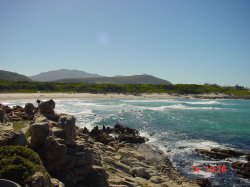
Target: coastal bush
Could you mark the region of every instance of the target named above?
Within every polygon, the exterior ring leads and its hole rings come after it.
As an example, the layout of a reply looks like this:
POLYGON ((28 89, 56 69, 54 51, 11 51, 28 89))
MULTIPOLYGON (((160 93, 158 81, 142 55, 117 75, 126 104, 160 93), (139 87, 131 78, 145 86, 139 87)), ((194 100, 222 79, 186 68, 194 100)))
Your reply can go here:
POLYGON ((110 84, 106 83, 98 84, 76 83, 69 83, 47 82, 23 82, 19 81, 19 82, 0 80, 0 92, 4 93, 5 92, 41 92, 45 93, 50 92, 60 92, 83 93, 96 93, 94 94, 103 93, 101 94, 111 93, 134 94, 139 95, 142 93, 158 93, 181 94, 208 94, 212 93, 219 94, 226 94, 237 97, 250 98, 250 93, 248 89, 238 85, 234 86, 229 86, 225 87, 214 84, 206 84, 202 85, 192 84, 158 85, 146 84, 110 84))
POLYGON ((24 186, 31 181, 31 177, 36 171, 40 171, 47 174, 37 153, 28 148, 20 146, 4 146, 0 147, 0 178, 3 178, 11 180, 18 183, 22 186, 24 186))

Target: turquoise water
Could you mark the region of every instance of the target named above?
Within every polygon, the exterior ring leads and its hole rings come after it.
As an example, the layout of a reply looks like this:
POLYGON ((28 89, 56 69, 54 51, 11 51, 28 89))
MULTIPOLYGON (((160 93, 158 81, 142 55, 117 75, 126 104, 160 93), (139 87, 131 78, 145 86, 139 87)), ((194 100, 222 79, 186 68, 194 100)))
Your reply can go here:
MULTIPOLYGON (((230 171, 222 175, 207 172, 193 173, 190 168, 194 165, 201 165, 208 164, 212 165, 221 164, 226 164, 228 168, 233 161, 238 160, 244 160, 244 156, 235 159, 213 160, 198 155, 195 150, 197 148, 209 148, 216 147, 223 148, 228 147, 246 151, 250 151, 250 100, 228 100, 224 99, 218 100, 194 99, 145 99, 133 100, 56 100, 56 111, 74 114, 77 118, 77 125, 90 128, 97 125, 104 125, 111 126, 118 122, 133 128, 139 129, 141 134, 149 138, 148 144, 156 145, 167 154, 177 169, 182 173, 191 178, 202 177, 209 177, 210 181, 215 185, 228 186, 235 186, 250 185, 249 181, 237 177, 230 171)), ((14 103, 18 105, 23 103, 14 103)))

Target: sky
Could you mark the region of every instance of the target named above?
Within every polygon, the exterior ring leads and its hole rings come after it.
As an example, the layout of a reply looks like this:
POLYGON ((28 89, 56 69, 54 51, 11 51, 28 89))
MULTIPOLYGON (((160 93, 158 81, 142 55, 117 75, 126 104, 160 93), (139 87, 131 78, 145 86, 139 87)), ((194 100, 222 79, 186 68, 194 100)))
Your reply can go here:
POLYGON ((76 69, 108 76, 121 75, 150 74, 168 80, 173 83, 193 83, 197 84, 210 83, 216 83, 222 85, 242 85, 250 88, 250 0, 119 0, 5 0, 0 0, 0 69, 17 72, 28 76, 51 70, 62 69, 76 69))

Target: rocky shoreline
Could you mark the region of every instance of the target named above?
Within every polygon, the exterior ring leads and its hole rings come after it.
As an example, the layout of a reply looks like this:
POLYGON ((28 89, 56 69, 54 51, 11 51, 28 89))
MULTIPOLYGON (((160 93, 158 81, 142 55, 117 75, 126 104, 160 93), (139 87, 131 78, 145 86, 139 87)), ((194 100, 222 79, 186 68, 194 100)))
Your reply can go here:
MULTIPOLYGON (((201 179, 190 181, 175 170, 170 161, 163 152, 146 144, 147 139, 140 136, 138 131, 124 126, 120 124, 115 124, 113 128, 103 126, 100 130, 97 126, 91 130, 85 128, 81 129, 75 125, 75 117, 67 114, 58 114, 54 111, 56 103, 52 100, 42 102, 38 101, 38 108, 31 103, 27 103, 24 108, 19 106, 11 108, 0 104, 0 145, 7 149, 14 146, 21 146, 31 150, 40 157, 42 163, 39 170, 35 170, 27 179, 29 187, 49 187, 47 186, 68 187, 108 187, 152 186, 187 186, 212 186, 207 179, 201 179), (40 172, 45 169, 47 172, 40 172)), ((200 153, 209 156, 219 155, 220 156, 234 154, 242 154, 233 152, 225 152, 218 150, 211 150, 214 154, 200 150, 196 151, 200 153)), ((234 163, 235 167, 239 169, 241 175, 250 177, 241 171, 249 171, 249 162, 246 163, 234 163)), ((4 178, 6 168, 0 167, 0 178, 4 178)), ((18 183, 23 183, 23 181, 14 181, 18 183)), ((8 178, 12 181, 16 178, 8 178)))

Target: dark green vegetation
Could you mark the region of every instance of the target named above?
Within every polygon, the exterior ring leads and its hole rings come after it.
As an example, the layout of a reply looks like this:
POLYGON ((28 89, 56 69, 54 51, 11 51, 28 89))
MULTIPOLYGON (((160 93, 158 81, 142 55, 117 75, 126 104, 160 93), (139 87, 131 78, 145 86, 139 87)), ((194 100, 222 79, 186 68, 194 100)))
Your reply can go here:
POLYGON ((106 77, 85 78, 81 78, 67 79, 56 80, 55 82, 68 83, 76 83, 101 84, 142 84, 163 84, 168 85, 166 84, 171 84, 170 82, 153 76, 144 74, 144 75, 125 76, 106 77))
POLYGON ((0 147, 0 178, 3 178, 11 180, 18 183, 22 186, 24 186, 30 182, 31 178, 31 177, 36 171, 40 171, 41 172, 46 173, 46 171, 43 166, 39 157, 38 154, 31 150, 31 149, 20 146, 4 146, 0 147))
POLYGON ((0 80, 4 80, 15 81, 30 81, 32 80, 27 77, 23 75, 17 73, 1 70, 0 71, 0 80))
POLYGON ((0 93, 15 92, 57 92, 61 92, 92 93, 113 93, 134 94, 138 95, 142 93, 158 93, 181 94, 201 94, 218 93, 227 94, 234 97, 245 98, 250 98, 250 94, 249 90, 243 87, 238 86, 230 87, 223 87, 216 85, 209 85, 207 84, 203 85, 189 84, 163 85, 141 84, 97 84, 75 83, 70 83, 44 82, 46 83, 38 82, 22 82, 4 81, 0 81, 0 93))

